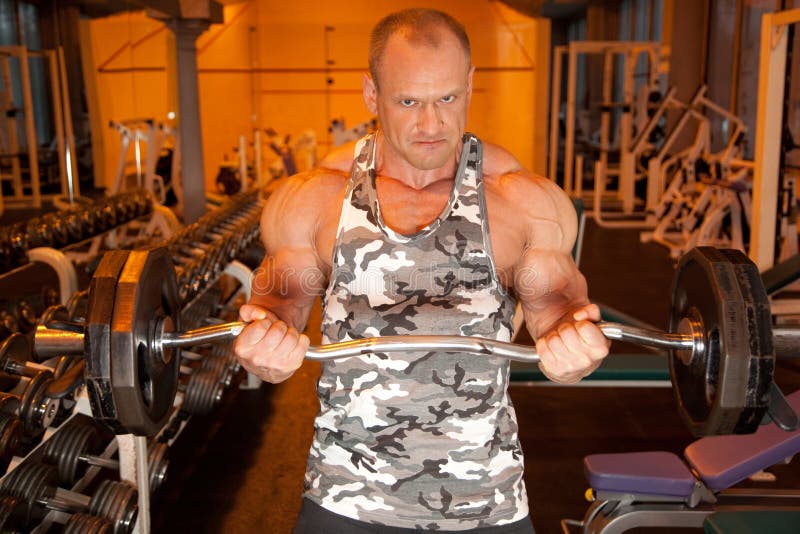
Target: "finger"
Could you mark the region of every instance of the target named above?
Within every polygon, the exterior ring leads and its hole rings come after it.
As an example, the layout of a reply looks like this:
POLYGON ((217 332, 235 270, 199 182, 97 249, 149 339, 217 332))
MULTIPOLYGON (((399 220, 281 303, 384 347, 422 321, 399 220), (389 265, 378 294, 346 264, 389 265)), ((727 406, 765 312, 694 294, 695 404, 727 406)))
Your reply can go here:
POLYGON ((293 372, 299 368, 302 364, 309 347, 310 341, 308 337, 302 334, 298 336, 297 343, 288 356, 287 359, 291 366, 291 372, 293 372))
POLYGON ((245 349, 256 345, 263 340, 273 323, 269 319, 250 322, 240 333, 237 337, 235 344, 235 348, 245 349))
POLYGON ((558 341, 556 344, 561 349, 560 353, 564 358, 568 358, 570 363, 569 369, 575 370, 589 364, 591 360, 587 356, 587 351, 589 348, 583 341, 572 323, 564 323, 559 326, 557 330, 558 334, 558 341))
POLYGON ((273 321, 278 320, 274 313, 261 306, 250 304, 246 304, 240 307, 239 313, 240 317, 243 321, 248 322, 259 320, 269 319, 273 321))
POLYGON ((601 329, 595 323, 587 321, 582 321, 575 324, 575 329, 583 343, 594 353, 602 352, 607 350, 612 341, 605 337, 601 329))
POLYGON ((591 321, 598 321, 602 319, 600 308, 595 304, 589 304, 582 307, 575 311, 572 318, 576 321, 582 321, 586 320, 591 321))
POLYGON ((260 343, 260 349, 265 351, 274 352, 287 333, 288 329, 288 325, 282 321, 278 321, 271 324, 263 339, 260 343))
POLYGON ((596 304, 590 304, 584 308, 588 315, 588 320, 595 322, 602 320, 602 315, 600 307, 596 304))
POLYGON ((289 356, 297 344, 299 339, 299 334, 295 328, 290 327, 286 330, 285 334, 273 351, 276 357, 276 360, 282 364, 289 363, 289 356))
POLYGON ((606 356, 608 352, 609 341, 605 337, 602 332, 593 322, 586 321, 572 324, 562 324, 559 328, 559 335, 564 342, 570 352, 581 355, 590 361, 596 361, 606 356))
POLYGON ((310 340, 308 336, 302 333, 299 337, 298 345, 294 350, 301 350, 304 358, 306 353, 307 353, 310 346, 310 340))
POLYGON ((556 334, 547 339, 537 343, 537 351, 539 354, 539 367, 543 374, 552 380, 559 382, 571 383, 580 378, 579 367, 576 363, 577 357, 569 353, 561 340, 556 334))
MULTIPOLYGON (((585 364, 583 356, 572 351, 557 331, 548 336, 545 341, 548 353, 545 358, 545 362, 548 369, 557 375, 563 375, 575 372, 578 369, 585 364)), ((540 355, 540 361, 543 356, 540 355)))

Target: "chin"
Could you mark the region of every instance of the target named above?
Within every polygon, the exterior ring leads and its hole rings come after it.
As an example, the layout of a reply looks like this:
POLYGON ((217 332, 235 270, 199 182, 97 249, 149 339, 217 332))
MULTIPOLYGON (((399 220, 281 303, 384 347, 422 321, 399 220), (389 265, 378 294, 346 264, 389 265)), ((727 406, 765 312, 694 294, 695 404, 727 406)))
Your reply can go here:
POLYGON ((438 169, 446 165, 450 158, 444 158, 440 157, 438 158, 416 158, 410 162, 414 167, 420 170, 433 170, 438 169))
POLYGON ((455 147, 448 145, 433 153, 418 154, 410 154, 409 162, 416 168, 422 170, 432 170, 440 168, 446 165, 453 157, 455 147))

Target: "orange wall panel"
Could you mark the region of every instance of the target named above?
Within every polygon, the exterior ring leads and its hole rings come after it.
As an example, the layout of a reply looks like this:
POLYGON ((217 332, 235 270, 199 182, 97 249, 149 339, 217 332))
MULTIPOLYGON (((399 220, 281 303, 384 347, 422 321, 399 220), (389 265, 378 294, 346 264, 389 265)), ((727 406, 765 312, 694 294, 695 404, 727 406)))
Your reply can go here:
MULTIPOLYGON (((332 119, 344 118, 349 127, 371 118, 361 99, 362 75, 366 71, 369 30, 379 18, 399 8, 417 6, 418 2, 378 0, 279 2, 272 0, 253 0, 225 6, 225 24, 214 25, 197 39, 200 104, 206 187, 212 190, 218 166, 226 155, 231 160, 240 135, 250 136, 254 128, 269 128, 296 137, 310 128, 315 132, 320 156, 331 148, 328 128, 332 119)), ((507 146, 527 167, 542 173, 545 163, 549 73, 549 20, 524 17, 499 2, 440 0, 425 4, 451 13, 464 23, 472 41, 473 63, 478 67, 467 128, 486 140, 507 146)), ((167 55, 174 52, 164 25, 138 12, 91 21, 91 31, 102 122, 143 116, 165 121, 175 86, 167 55)), ((109 129, 105 135, 107 173, 113 173, 119 157, 119 136, 109 129)), ((270 150, 263 149, 265 160, 275 159, 270 150)))

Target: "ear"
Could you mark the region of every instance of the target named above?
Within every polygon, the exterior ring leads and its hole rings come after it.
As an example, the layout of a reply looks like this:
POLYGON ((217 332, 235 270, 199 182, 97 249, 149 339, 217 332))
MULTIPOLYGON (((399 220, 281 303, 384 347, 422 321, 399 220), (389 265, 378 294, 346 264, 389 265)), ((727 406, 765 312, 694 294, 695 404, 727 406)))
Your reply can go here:
POLYGON ((377 115, 377 89, 374 81, 368 73, 364 73, 362 76, 362 91, 365 104, 369 112, 373 115, 377 115))
POLYGON ((475 71, 475 66, 471 64, 468 74, 467 95, 467 105, 471 100, 472 91, 473 83, 473 75, 475 71))

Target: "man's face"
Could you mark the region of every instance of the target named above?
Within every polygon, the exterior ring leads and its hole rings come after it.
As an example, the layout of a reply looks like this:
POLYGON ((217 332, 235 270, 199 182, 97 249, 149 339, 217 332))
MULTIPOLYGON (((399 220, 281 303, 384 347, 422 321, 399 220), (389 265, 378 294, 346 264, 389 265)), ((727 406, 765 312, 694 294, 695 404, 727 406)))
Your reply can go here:
POLYGON ((398 156, 415 168, 421 170, 435 170, 453 160, 465 128, 474 67, 470 67, 465 53, 455 36, 443 30, 438 48, 428 44, 410 42, 397 33, 389 38, 378 71, 378 88, 369 76, 364 78, 364 98, 370 112, 378 115, 389 156, 398 156))

